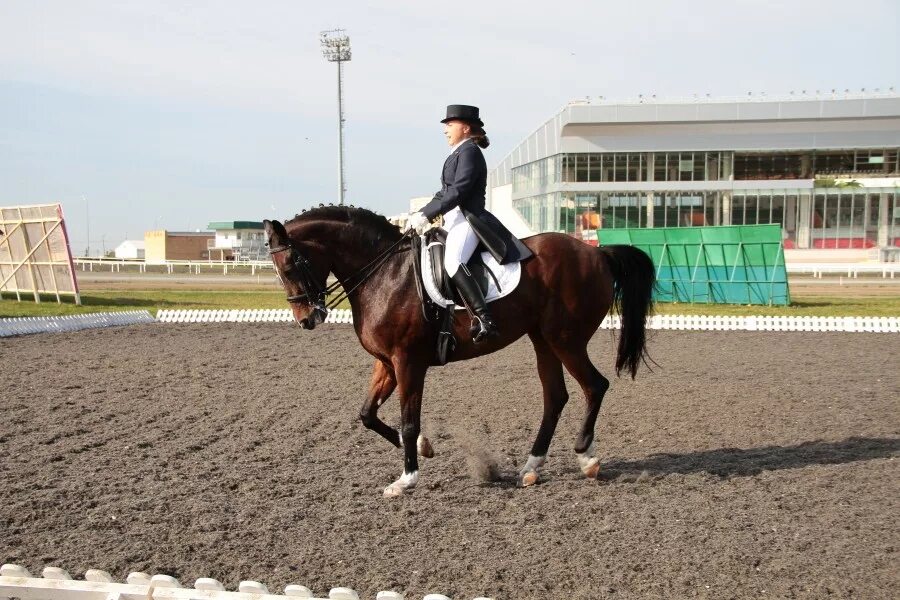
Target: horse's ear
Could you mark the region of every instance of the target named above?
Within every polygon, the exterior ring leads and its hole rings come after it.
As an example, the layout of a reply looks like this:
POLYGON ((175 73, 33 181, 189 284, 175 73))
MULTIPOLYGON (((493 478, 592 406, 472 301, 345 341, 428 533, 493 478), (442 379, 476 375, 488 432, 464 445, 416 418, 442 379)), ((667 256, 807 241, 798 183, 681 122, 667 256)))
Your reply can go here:
POLYGON ((268 237, 270 246, 275 246, 280 245, 288 238, 287 233, 283 225, 277 220, 264 220, 263 223, 265 231, 268 237))

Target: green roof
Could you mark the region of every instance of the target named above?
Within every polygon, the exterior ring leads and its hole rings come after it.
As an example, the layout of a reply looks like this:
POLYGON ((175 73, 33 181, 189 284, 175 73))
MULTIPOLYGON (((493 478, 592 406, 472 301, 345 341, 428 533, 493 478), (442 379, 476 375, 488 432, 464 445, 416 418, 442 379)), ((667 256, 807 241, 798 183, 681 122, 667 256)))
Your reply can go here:
POLYGON ((228 221, 224 222, 210 222, 207 229, 216 230, 220 230, 255 229, 262 230, 264 227, 262 222, 248 221, 228 221))

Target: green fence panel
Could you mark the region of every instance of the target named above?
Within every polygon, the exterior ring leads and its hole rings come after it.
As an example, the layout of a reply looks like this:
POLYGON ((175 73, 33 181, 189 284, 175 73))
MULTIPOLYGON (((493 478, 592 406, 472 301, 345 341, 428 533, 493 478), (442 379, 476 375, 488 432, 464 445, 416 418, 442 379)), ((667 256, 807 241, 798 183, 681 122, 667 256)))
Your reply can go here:
POLYGON ((639 247, 650 256, 657 270, 657 287, 655 296, 658 301, 671 302, 785 305, 791 303, 785 267, 781 225, 767 225, 675 228, 636 228, 597 230, 600 245, 624 244, 639 247))
MULTIPOLYGON (((631 229, 610 229, 608 230, 602 230, 602 244, 607 245, 632 245, 632 239, 629 232, 637 230, 631 229)), ((600 237, 601 231, 598 229, 598 238, 600 237)))

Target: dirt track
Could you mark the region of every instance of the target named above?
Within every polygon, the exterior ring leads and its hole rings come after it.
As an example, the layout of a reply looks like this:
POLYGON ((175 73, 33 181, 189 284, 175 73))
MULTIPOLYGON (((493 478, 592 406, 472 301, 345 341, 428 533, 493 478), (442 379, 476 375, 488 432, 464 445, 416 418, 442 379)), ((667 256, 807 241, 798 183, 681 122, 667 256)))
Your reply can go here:
MULTIPOLYGON (((568 379, 571 397, 550 452, 543 485, 521 490, 510 483, 534 439, 540 412, 540 389, 527 340, 487 358, 432 371, 426 389, 424 421, 438 456, 424 463, 420 487, 409 497, 387 502, 380 493, 401 471, 401 454, 357 421, 371 363, 348 327, 333 326, 306 333, 281 324, 255 325, 155 325, 0 340, 0 562, 17 562, 35 571, 50 563, 79 576, 88 568, 108 569, 118 579, 135 570, 170 573, 189 586, 197 576, 216 577, 233 590, 240 579, 259 579, 274 589, 301 582, 323 597, 330 586, 350 586, 373 598, 378 589, 396 589, 412 600, 437 591, 461 600, 483 595, 498 598, 900 598, 897 552, 900 545, 900 410, 900 336, 885 334, 655 332, 650 348, 661 368, 634 381, 615 380, 601 414, 597 443, 603 460, 602 482, 583 480, 571 450, 582 409, 580 390, 568 379), (487 483, 478 477, 490 463, 500 468, 502 480, 487 483)), ((596 364, 608 374, 612 360, 611 333, 599 331, 591 347, 596 364)), ((389 423, 397 423, 398 405, 394 398, 381 410, 389 423)))

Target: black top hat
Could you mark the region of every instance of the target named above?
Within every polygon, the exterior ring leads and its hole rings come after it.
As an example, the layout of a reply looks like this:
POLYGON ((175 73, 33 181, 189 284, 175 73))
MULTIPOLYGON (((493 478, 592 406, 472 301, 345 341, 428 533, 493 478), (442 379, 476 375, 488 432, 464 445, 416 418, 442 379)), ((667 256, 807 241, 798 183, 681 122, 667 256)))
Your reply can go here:
POLYGON ((448 105, 446 111, 446 116, 440 123, 446 123, 451 120, 461 120, 475 125, 481 129, 485 124, 480 120, 478 107, 466 105, 448 105))

